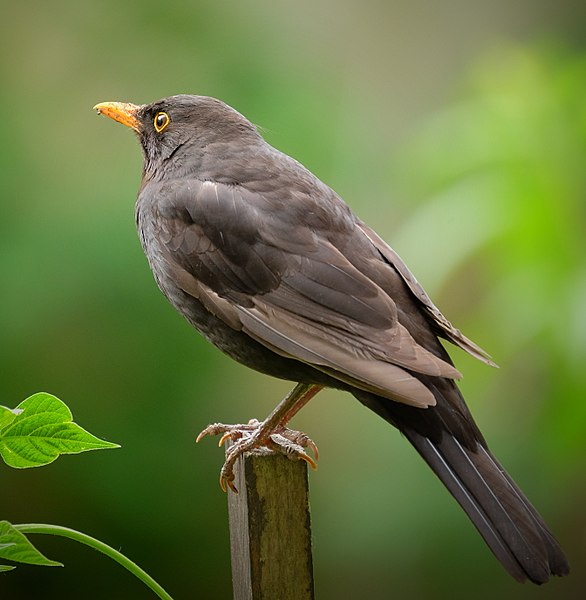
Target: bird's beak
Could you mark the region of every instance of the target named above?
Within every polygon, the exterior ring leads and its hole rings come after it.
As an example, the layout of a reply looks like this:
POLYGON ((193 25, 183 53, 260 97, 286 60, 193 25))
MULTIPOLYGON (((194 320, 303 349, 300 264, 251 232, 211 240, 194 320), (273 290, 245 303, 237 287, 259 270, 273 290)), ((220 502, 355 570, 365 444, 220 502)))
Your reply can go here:
POLYGON ((102 114, 124 125, 133 129, 138 133, 140 129, 140 123, 135 114, 143 107, 129 103, 115 102, 103 102, 94 106, 94 109, 98 111, 99 114, 102 114))

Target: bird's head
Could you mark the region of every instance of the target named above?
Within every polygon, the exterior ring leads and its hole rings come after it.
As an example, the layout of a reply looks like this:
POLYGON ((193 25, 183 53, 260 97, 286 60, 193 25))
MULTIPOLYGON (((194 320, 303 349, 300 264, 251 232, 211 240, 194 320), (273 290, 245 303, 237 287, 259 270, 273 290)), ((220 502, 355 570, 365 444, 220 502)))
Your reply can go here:
POLYGON ((145 158, 144 169, 146 174, 152 177, 161 172, 163 166, 166 173, 190 170, 201 168, 207 154, 211 151, 216 155, 221 155, 231 147, 230 142, 237 141, 239 146, 248 143, 256 143, 261 139, 254 125, 234 109, 219 100, 210 97, 187 95, 177 95, 159 100, 150 104, 140 105, 118 102, 106 102, 98 104, 94 107, 98 112, 133 129, 139 136, 145 158))

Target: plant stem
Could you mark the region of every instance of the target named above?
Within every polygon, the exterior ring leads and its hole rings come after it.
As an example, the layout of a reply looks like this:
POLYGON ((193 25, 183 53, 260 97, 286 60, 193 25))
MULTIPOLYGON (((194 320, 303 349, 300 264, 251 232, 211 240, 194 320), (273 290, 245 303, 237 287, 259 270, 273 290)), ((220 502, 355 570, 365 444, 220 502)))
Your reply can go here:
POLYGON ((117 562, 129 571, 151 589, 157 596, 163 600, 173 600, 171 596, 148 574, 135 563, 118 551, 97 539, 85 534, 69 528, 55 525, 32 523, 30 524, 17 524, 12 526, 16 529, 23 533, 35 533, 56 535, 72 539, 78 542, 86 545, 104 554, 117 562))

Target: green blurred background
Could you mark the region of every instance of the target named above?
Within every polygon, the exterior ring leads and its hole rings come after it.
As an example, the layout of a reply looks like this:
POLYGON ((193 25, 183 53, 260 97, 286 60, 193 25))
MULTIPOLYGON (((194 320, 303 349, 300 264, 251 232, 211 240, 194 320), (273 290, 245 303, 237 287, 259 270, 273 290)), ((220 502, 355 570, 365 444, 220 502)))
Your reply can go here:
MULTIPOLYGON (((302 0, 287 3, 268 0, 151 2, 22 1, 2 4, 1 36, 0 341, 1 404, 13 406, 35 391, 51 391, 69 404, 77 421, 97 435, 122 444, 122 449, 63 458, 47 468, 18 472, 1 468, 0 519, 56 523, 80 529, 121 549, 157 578, 176 599, 231 597, 226 501, 216 482, 223 455, 210 440, 194 447, 194 435, 211 420, 234 422, 266 415, 290 386, 236 366, 194 333, 156 289, 134 231, 133 206, 142 166, 138 144, 129 131, 91 112, 95 103, 112 99, 145 103, 176 92, 219 96, 260 125, 270 142, 299 159, 330 185, 401 254, 447 316, 493 355, 502 368, 493 371, 454 350, 468 401, 493 449, 546 518, 566 549, 574 574, 540 588, 514 583, 496 562, 456 504, 401 437, 346 394, 321 393, 294 422, 320 443, 320 470, 310 475, 317 597, 321 600, 348 598, 582 598, 586 587, 586 387, 585 382, 586 334, 586 5, 581 1, 526 0, 464 1, 302 0)), ((38 536, 34 541, 50 557, 65 562, 66 569, 21 568, 0 577, 0 598, 139 599, 150 594, 108 560, 68 541, 38 536)))

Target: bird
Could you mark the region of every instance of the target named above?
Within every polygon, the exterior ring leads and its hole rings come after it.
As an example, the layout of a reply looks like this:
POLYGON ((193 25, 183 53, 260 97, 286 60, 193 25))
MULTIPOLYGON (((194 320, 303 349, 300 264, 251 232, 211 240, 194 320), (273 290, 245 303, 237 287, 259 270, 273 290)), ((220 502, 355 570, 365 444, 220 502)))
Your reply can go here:
POLYGON ((229 105, 212 97, 182 94, 140 105, 126 102, 102 102, 93 107, 100 113, 132 129, 138 136, 145 161, 134 213, 140 240, 158 287, 180 314, 211 343, 235 360, 259 372, 296 383, 295 387, 265 420, 239 425, 210 424, 198 437, 222 434, 221 441, 232 439, 220 477, 221 487, 235 491, 233 467, 238 456, 261 446, 316 465, 317 445, 306 435, 288 428, 291 418, 324 387, 346 391, 402 433, 461 506, 495 556, 514 579, 541 584, 569 573, 568 559, 540 515, 495 458, 471 414, 455 381, 461 377, 441 340, 448 341, 486 364, 495 365, 489 355, 452 325, 432 301, 397 253, 330 188, 301 164, 264 141, 258 127, 229 105))

